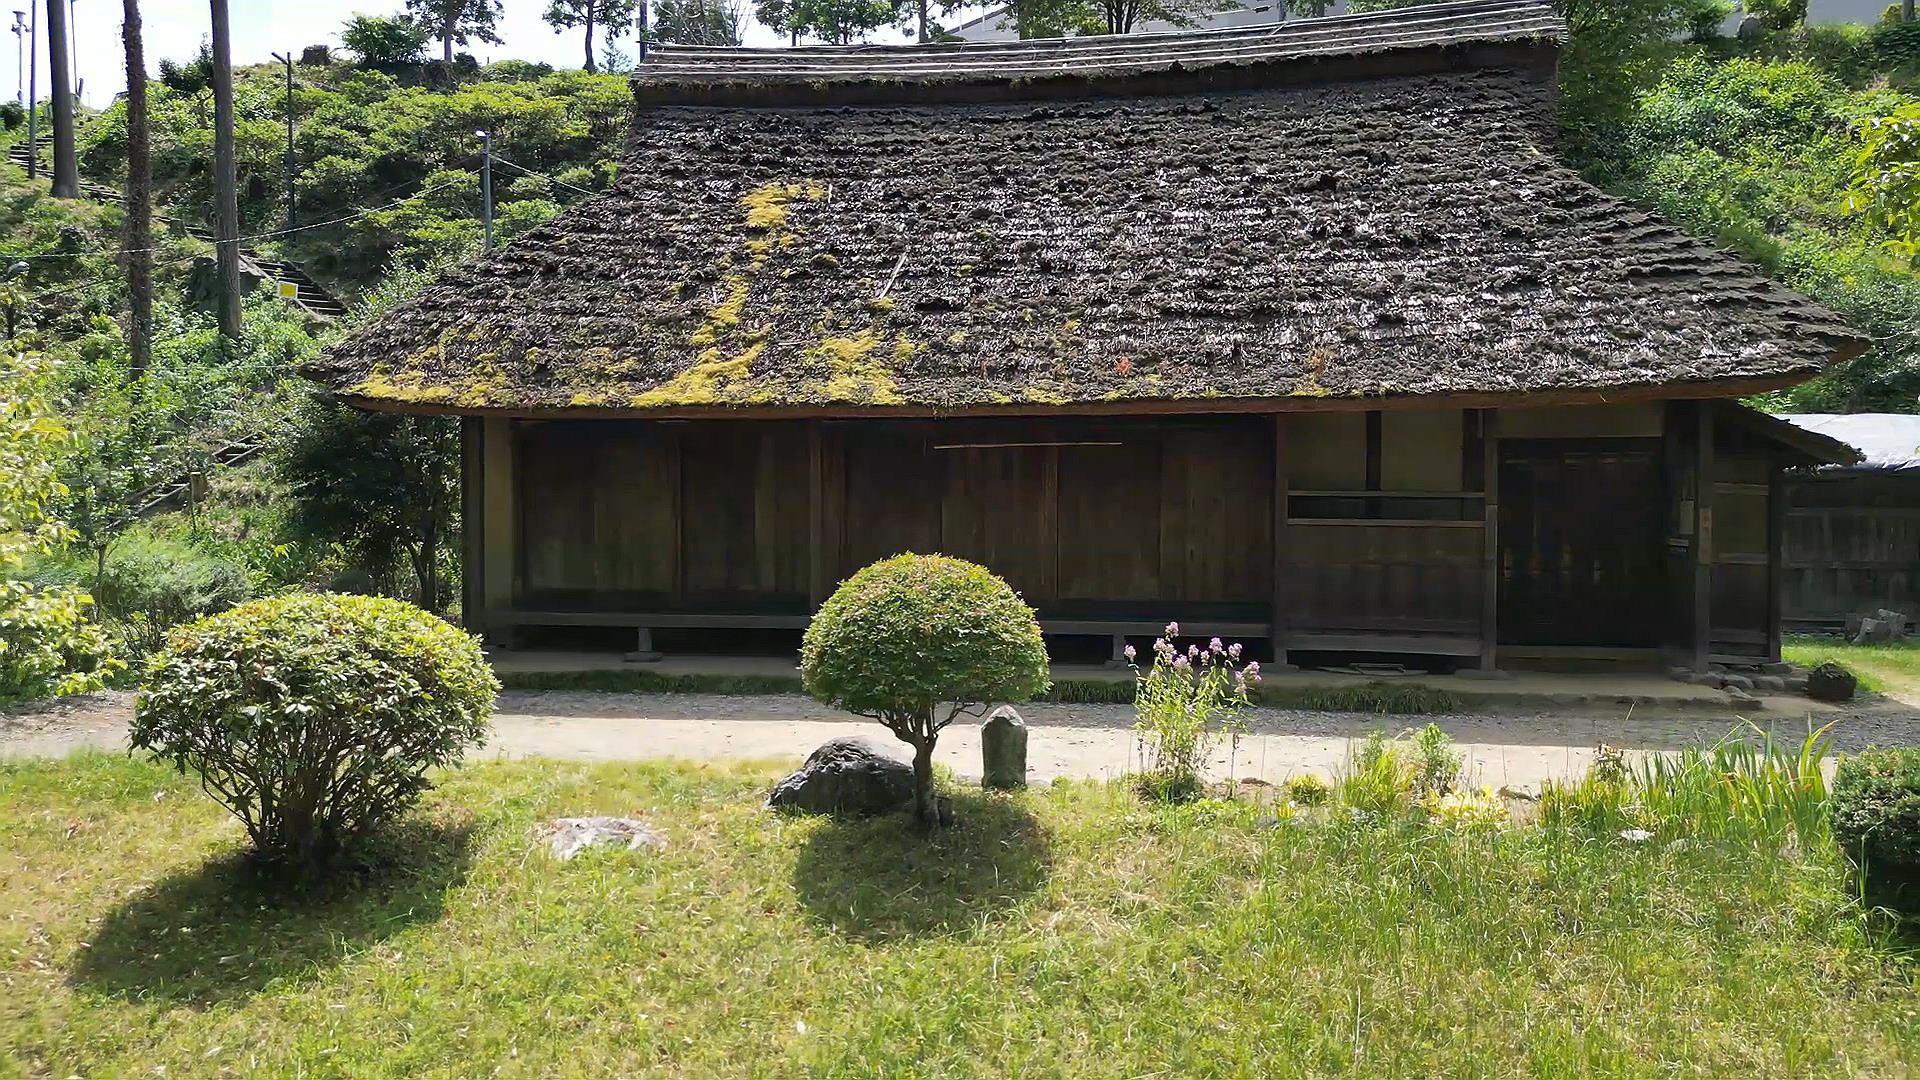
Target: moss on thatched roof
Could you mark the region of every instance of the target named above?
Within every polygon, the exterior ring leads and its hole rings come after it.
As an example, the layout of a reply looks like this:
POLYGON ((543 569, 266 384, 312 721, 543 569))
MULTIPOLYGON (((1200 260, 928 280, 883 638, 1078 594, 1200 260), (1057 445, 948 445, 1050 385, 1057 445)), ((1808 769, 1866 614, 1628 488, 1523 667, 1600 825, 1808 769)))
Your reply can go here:
MULTIPOLYGON (((775 108, 647 103, 672 80, 658 71, 638 83, 642 103, 617 187, 455 273, 332 351, 311 373, 354 401, 452 411, 701 413, 708 410, 947 411, 1156 406, 1207 408, 1333 404, 1325 399, 1526 394, 1558 391, 1731 393, 1803 379, 1860 345, 1839 320, 1727 254, 1592 188, 1552 155, 1552 67, 1527 50, 1485 64, 1455 39, 1427 47, 1400 75, 1351 78, 1324 53, 1234 63, 1232 84, 1194 84, 1170 93, 1165 70, 1118 97, 1108 75, 1071 98, 1055 78, 1042 101, 1025 100, 1002 75, 1009 100, 937 99, 908 84, 899 103, 775 108), (1301 84, 1302 63, 1329 81, 1301 84)), ((713 96, 719 84, 682 72, 688 94, 713 96)), ((856 69, 843 85, 873 87, 879 77, 856 69)), ((1508 0, 1457 7, 1543 10, 1508 0)), ((743 59, 727 57, 724 84, 735 85, 743 59)))

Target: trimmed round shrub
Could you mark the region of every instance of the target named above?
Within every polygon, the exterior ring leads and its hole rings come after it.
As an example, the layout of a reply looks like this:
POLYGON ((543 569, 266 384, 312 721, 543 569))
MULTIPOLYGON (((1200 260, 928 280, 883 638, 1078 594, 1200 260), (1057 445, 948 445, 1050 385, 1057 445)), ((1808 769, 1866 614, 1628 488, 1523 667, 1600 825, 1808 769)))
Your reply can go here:
POLYGON ((1837 770, 1830 801, 1835 840, 1859 868, 1868 901, 1911 914, 1920 914, 1920 747, 1869 751, 1843 759, 1837 770))
POLYGON ((410 604, 388 598, 327 594, 290 594, 247 603, 177 629, 151 662, 135 708, 130 745, 199 777, 204 789, 241 819, 261 861, 298 867, 322 865, 369 831, 403 813, 427 789, 426 770, 456 763, 466 749, 482 742, 499 686, 474 638, 410 604))
POLYGON ((1001 579, 977 564, 944 556, 906 554, 873 564, 849 577, 821 607, 806 632, 801 653, 805 690, 823 703, 880 721, 915 749, 916 813, 924 822, 932 816, 932 754, 939 732, 960 714, 996 704, 1025 702, 1049 688, 1047 654, 1033 610, 1001 579))

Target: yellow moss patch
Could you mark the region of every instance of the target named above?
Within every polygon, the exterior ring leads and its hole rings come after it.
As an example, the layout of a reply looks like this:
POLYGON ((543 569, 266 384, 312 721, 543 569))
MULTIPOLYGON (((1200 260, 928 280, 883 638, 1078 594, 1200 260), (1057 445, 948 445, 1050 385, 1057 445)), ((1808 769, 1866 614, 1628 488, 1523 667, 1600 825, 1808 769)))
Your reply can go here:
POLYGON ((695 346, 710 346, 715 344, 738 325, 750 292, 750 282, 743 276, 735 275, 726 279, 727 293, 720 303, 709 309, 703 322, 690 336, 689 343, 695 346))
POLYGON ((826 401, 884 405, 902 403, 889 369, 873 360, 873 355, 881 343, 881 337, 874 329, 868 328, 850 336, 827 337, 806 350, 805 358, 827 368, 827 376, 818 387, 826 401))
POLYGON ((765 400, 768 394, 752 386, 751 365, 764 349, 764 344, 756 343, 733 357, 723 357, 718 349, 709 348, 701 353, 694 365, 671 380, 632 399, 632 406, 638 408, 707 404, 744 404, 765 400))
POLYGON ((776 181, 762 185, 740 199, 746 211, 746 223, 750 228, 772 230, 784 225, 788 217, 790 204, 798 199, 816 201, 824 197, 825 188, 816 182, 782 182, 776 181))

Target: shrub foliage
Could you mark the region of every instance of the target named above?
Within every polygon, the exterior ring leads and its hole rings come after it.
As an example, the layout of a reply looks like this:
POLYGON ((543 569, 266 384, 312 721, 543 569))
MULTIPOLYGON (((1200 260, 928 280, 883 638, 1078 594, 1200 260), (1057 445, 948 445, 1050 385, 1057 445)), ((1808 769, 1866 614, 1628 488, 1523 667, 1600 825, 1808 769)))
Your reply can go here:
POLYGON ((1845 759, 1836 772, 1831 800, 1833 833, 1840 846, 1859 865, 1869 899, 1913 913, 1920 913, 1920 747, 1870 751, 1845 759))
POLYGON ((411 605, 391 599, 325 594, 293 594, 252 602, 180 628, 151 663, 130 736, 130 744, 199 777, 206 791, 240 818, 262 860, 300 868, 326 862, 357 836, 403 812, 428 786, 425 770, 454 763, 465 749, 482 741, 498 686, 475 639, 411 605))
POLYGON ((926 821, 932 810, 932 753, 939 733, 960 714, 996 703, 1026 701, 1049 690, 1047 656, 1034 613, 1004 581, 977 564, 944 556, 907 554, 876 563, 854 574, 824 603, 807 630, 802 649, 802 677, 807 692, 823 703, 883 722, 896 736, 915 748, 916 813, 926 821))

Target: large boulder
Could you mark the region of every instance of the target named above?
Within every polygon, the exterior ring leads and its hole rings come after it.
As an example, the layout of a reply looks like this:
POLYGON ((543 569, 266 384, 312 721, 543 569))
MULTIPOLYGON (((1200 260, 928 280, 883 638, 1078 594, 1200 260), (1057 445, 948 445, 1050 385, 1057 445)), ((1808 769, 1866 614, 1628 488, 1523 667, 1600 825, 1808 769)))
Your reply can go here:
POLYGON ((1856 678, 1846 667, 1829 660, 1814 668, 1807 676, 1807 695, 1817 700, 1836 703, 1851 701, 1858 685, 1856 678))
POLYGON ((777 783, 768 797, 767 807, 810 813, 870 815, 887 812, 911 802, 915 793, 912 766, 886 754, 864 738, 844 737, 831 740, 812 752, 800 768, 777 783))

